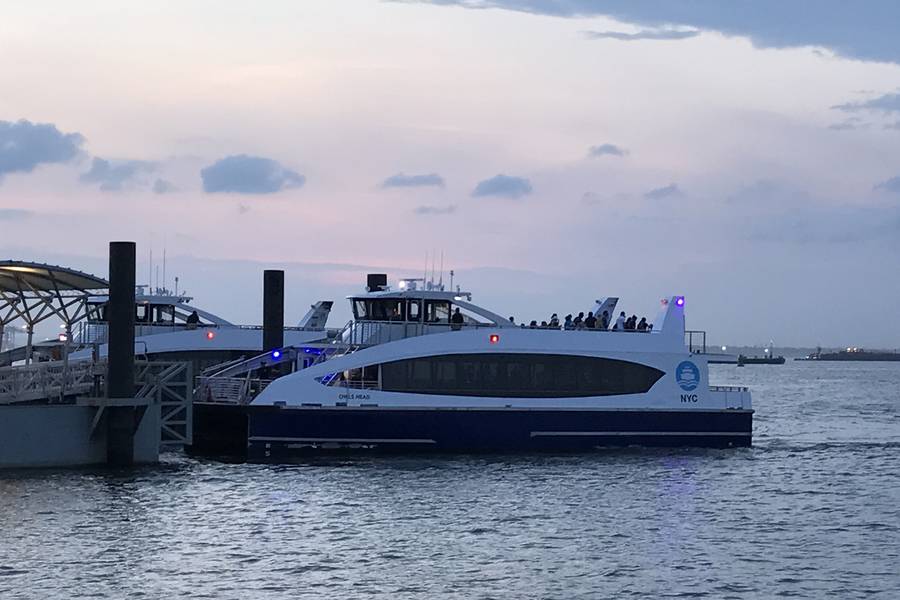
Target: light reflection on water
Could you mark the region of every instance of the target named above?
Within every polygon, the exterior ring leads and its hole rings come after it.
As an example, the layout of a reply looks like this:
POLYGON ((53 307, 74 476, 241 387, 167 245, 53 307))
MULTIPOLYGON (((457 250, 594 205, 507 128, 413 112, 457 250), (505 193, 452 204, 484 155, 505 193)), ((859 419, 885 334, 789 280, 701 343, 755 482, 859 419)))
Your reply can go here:
POLYGON ((712 383, 751 385, 757 412, 754 448, 731 450, 614 450, 589 455, 326 459, 288 466, 218 464, 170 456, 161 467, 129 471, 19 472, 0 476, 0 598, 236 598, 359 597, 542 598, 663 597, 754 598, 780 594, 811 598, 900 598, 900 365, 789 363, 783 366, 712 366, 712 383))

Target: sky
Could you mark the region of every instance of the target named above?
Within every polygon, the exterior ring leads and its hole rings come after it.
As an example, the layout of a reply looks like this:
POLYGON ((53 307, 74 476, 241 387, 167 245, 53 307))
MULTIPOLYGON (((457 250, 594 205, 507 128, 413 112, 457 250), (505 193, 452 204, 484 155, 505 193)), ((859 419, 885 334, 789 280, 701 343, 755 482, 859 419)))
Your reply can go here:
POLYGON ((131 3, 87 1, 9 4, 0 23, 0 258, 53 262, 105 276, 108 241, 124 239, 138 242, 138 280, 150 282, 165 248, 169 288, 176 275, 198 304, 235 322, 259 323, 263 268, 286 269, 288 319, 298 319, 316 299, 339 300, 330 325, 341 326, 350 316, 342 297, 363 289, 366 272, 387 272, 392 280, 434 270, 473 293, 475 302, 523 321, 590 309, 597 297, 618 296, 625 311, 652 317, 662 296, 685 294, 688 326, 729 344, 900 347, 900 9, 900 2, 651 0, 215 1, 131 3))

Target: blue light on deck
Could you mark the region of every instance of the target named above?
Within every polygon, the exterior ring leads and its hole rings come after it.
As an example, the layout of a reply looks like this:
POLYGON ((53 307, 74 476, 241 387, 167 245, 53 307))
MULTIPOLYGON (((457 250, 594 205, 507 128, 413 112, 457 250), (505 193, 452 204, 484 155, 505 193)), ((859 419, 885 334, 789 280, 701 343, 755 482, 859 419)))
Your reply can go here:
POLYGON ((282 356, 282 352, 279 350, 274 350, 272 353, 272 358, 277 360, 278 359, 282 356))
POLYGON ((684 306, 685 300, 686 299, 682 296, 678 296, 675 301, 677 306, 681 307, 684 306))

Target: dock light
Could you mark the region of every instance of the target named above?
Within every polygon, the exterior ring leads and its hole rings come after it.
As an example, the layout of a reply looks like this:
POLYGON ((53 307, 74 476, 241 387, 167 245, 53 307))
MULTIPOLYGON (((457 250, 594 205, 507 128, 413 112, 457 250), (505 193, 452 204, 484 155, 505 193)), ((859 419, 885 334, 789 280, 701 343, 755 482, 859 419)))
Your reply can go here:
POLYGON ((500 336, 497 334, 490 334, 489 338, 489 342, 492 344, 496 344, 500 341, 500 336))
POLYGON ((207 330, 206 335, 207 340, 213 340, 215 336, 215 333, 212 331, 208 331, 207 330))
POLYGON ((283 353, 279 350, 274 350, 272 353, 272 358, 276 360, 281 358, 282 354, 283 353))
POLYGON ((684 306, 685 300, 683 296, 677 296, 675 300, 676 305, 680 307, 684 306))

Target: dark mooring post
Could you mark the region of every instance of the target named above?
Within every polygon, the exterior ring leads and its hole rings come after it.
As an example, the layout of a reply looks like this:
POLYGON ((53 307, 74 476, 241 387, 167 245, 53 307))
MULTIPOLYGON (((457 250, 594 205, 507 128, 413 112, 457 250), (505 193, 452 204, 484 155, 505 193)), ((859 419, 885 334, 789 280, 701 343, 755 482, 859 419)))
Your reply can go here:
MULTIPOLYGON (((108 399, 129 399, 135 396, 134 357, 135 281, 136 246, 134 242, 110 242, 109 253, 109 299, 107 311, 108 319, 108 354, 106 386, 108 399)), ((134 437, 137 416, 135 406, 108 406, 107 411, 107 462, 112 465, 129 465, 134 463, 134 437)))
POLYGON ((282 347, 284 343, 284 271, 278 270, 264 270, 263 310, 263 353, 282 347))

